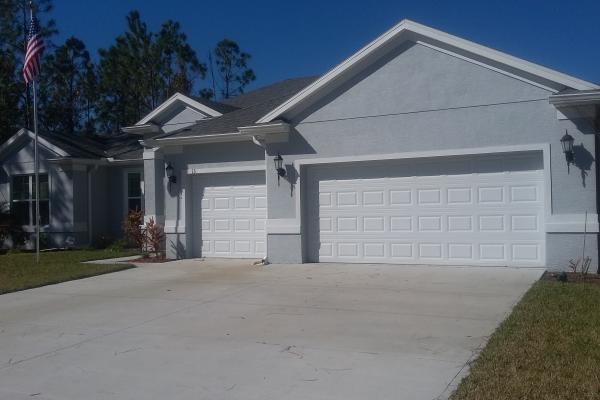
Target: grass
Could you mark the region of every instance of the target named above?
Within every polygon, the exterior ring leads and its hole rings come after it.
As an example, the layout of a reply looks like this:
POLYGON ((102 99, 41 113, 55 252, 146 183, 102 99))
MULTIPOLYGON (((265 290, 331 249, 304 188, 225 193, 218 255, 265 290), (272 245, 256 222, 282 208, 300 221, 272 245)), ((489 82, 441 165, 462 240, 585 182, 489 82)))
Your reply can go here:
POLYGON ((99 259, 128 256, 138 254, 136 251, 127 250, 121 251, 99 250, 74 250, 70 251, 45 252, 40 254, 40 264, 35 263, 35 253, 8 253, 0 256, 0 294, 22 290, 107 273, 130 268, 129 264, 81 264, 81 262, 99 259))
POLYGON ((490 339, 486 347, 472 365, 470 375, 463 380, 451 400, 501 399, 600 399, 600 285, 580 284, 540 281, 530 289, 508 318, 504 321, 490 339))

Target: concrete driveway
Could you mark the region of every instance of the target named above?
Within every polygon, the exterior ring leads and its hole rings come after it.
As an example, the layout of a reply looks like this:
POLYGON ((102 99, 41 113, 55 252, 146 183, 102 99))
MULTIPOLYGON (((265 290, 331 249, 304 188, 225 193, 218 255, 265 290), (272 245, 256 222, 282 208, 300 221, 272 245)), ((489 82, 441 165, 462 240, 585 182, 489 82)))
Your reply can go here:
POLYGON ((0 296, 0 399, 14 400, 25 399, 87 400, 94 399, 245 399, 431 399, 447 396, 462 374, 468 361, 542 271, 538 269, 323 264, 251 266, 249 261, 188 260, 159 265, 144 265, 136 269, 0 296))

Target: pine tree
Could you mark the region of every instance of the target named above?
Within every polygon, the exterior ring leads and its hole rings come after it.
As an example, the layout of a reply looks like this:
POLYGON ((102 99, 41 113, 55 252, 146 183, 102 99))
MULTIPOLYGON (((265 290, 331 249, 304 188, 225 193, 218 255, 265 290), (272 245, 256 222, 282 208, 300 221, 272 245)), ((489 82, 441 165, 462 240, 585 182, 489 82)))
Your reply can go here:
MULTIPOLYGON (((22 127, 31 127, 32 115, 30 111, 30 93, 25 86, 21 73, 26 44, 27 34, 30 20, 29 15, 29 1, 21 0, 1 0, 0 5, 0 92, 2 96, 0 102, 0 144, 15 133, 15 128, 22 127)), ((37 0, 35 12, 41 20, 41 33, 45 38, 47 47, 52 47, 49 38, 57 32, 55 21, 46 17, 53 7, 52 0, 37 0)))
POLYGON ((166 100, 169 96, 178 91, 188 93, 192 90, 194 78, 204 79, 206 68, 198 59, 195 52, 187 42, 185 34, 181 32, 179 23, 172 21, 165 22, 158 33, 152 33, 141 19, 139 12, 133 10, 127 17, 127 31, 118 37, 110 48, 99 50, 100 60, 98 68, 98 116, 102 129, 107 132, 114 132, 127 125, 133 124, 166 100))
POLYGON ((90 76, 93 72, 93 67, 90 61, 90 56, 83 42, 75 37, 71 37, 51 54, 47 56, 43 67, 40 81, 44 83, 40 88, 40 121, 45 130, 54 133, 73 134, 81 132, 84 125, 90 122, 90 103, 94 100, 85 98, 89 93, 89 82, 90 76))
MULTIPOLYGON (((214 51, 216 68, 220 81, 220 91, 222 98, 228 98, 243 93, 246 86, 256 79, 254 71, 248 67, 248 62, 251 58, 251 54, 241 51, 239 46, 235 41, 228 39, 224 39, 218 42, 214 51)), ((205 97, 211 92, 205 91, 205 97)))

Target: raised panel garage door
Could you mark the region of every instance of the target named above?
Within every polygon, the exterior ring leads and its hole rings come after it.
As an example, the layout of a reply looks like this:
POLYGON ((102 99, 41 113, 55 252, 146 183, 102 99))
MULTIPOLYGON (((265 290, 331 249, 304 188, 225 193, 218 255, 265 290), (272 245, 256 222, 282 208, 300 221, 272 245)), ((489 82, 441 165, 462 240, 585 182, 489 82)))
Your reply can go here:
POLYGON ((226 174, 197 178, 194 184, 194 242, 196 255, 204 257, 247 258, 262 258, 266 256, 266 237, 265 224, 267 215, 266 208, 266 188, 264 184, 264 173, 255 173, 226 174))
POLYGON ((375 178, 369 179, 348 179, 318 180, 318 242, 312 244, 317 246, 318 262, 372 262, 418 264, 508 265, 512 266, 543 265, 545 255, 543 170, 526 170, 448 175, 375 178))

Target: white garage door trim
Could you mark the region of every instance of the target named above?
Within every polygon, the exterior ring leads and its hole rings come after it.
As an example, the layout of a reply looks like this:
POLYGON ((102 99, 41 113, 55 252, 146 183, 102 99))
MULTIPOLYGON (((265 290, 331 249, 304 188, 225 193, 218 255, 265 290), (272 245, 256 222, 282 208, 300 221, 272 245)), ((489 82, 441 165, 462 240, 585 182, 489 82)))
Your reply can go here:
MULTIPOLYGON (((194 233, 193 237, 194 251, 195 256, 226 258, 262 258, 266 256, 266 234, 265 225, 267 216, 266 191, 266 184, 261 184, 241 185, 243 184, 222 185, 218 184, 218 175, 206 175, 202 177, 195 177, 193 185, 193 209, 194 233)), ((233 174, 226 174, 229 178, 233 174)))

